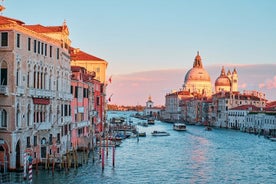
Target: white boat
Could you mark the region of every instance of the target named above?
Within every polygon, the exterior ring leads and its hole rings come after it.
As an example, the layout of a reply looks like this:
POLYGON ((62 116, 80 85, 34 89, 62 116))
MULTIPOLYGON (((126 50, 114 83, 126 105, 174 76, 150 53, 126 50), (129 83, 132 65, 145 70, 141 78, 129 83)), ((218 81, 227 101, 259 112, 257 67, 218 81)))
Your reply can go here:
POLYGON ((174 123, 173 125, 173 129, 179 131, 185 131, 186 129, 186 124, 182 123, 174 123))
POLYGON ((159 131, 155 130, 151 133, 153 137, 154 136, 169 136, 170 134, 168 132, 164 131, 159 131))
POLYGON ((272 141, 276 141, 276 137, 270 137, 268 138, 272 141))

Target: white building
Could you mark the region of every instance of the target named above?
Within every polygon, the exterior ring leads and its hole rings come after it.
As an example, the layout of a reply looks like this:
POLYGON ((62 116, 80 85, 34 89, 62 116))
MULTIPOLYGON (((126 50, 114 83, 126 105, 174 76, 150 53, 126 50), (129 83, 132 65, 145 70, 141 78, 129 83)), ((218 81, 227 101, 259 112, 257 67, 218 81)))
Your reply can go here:
POLYGON ((146 103, 146 108, 145 106, 143 115, 147 117, 151 117, 158 118, 160 117, 160 114, 161 108, 157 107, 154 106, 154 102, 152 101, 151 96, 149 96, 148 101, 146 103))

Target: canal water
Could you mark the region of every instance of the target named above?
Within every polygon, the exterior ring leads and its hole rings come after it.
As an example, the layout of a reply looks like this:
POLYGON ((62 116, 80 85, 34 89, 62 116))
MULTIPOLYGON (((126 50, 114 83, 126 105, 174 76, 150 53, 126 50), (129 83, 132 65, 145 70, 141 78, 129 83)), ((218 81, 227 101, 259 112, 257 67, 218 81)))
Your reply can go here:
MULTIPOLYGON (((140 132, 146 132, 147 136, 139 138, 138 142, 136 138, 131 138, 124 140, 120 147, 116 147, 115 160, 115 167, 112 166, 112 150, 106 158, 106 165, 102 172, 102 164, 98 157, 93 163, 91 156, 88 163, 77 169, 71 169, 67 173, 63 171, 55 172, 53 176, 51 171, 40 170, 37 175, 33 173, 33 183, 74 184, 84 184, 89 183, 104 184, 113 183, 117 184, 126 183, 143 183, 147 184, 164 183, 177 184, 194 183, 198 184, 213 183, 217 184, 228 183, 254 184, 261 183, 276 183, 276 143, 257 135, 249 134, 227 129, 214 129, 211 131, 205 131, 203 126, 187 126, 187 131, 183 132, 173 131, 172 124, 156 121, 154 125, 150 125, 147 127, 138 126, 140 132), (149 134, 154 130, 163 130, 169 132, 171 136, 156 137, 149 134)), ((115 116, 123 116, 127 117, 130 113, 122 113, 118 114, 109 112, 108 118, 115 116)), ((142 120, 133 118, 134 124, 142 120)))

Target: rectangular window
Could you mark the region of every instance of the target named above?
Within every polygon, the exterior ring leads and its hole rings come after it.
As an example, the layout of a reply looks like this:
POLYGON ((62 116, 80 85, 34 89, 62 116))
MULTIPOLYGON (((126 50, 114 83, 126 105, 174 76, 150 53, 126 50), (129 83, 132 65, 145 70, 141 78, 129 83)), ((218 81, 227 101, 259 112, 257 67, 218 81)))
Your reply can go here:
POLYGON ((77 98, 78 98, 78 88, 79 87, 75 86, 75 93, 74 97, 77 98))
POLYGON ((30 137, 27 137, 27 146, 26 144, 27 148, 29 148, 31 147, 30 141, 30 137))
POLYGON ((41 43, 41 53, 43 56, 44 52, 44 43, 41 43))
POLYGON ((28 38, 28 51, 31 51, 31 38, 28 38))
POLYGON ((59 48, 57 48, 57 54, 56 52, 57 56, 57 59, 59 59, 59 48))
POLYGON ((6 32, 2 32, 1 35, 1 46, 4 47, 8 46, 8 33, 6 32))
POLYGON ((38 48, 37 46, 38 50, 38 54, 40 54, 40 41, 38 41, 38 48))
POLYGON ((97 106, 101 105, 100 104, 100 97, 97 97, 96 101, 97 99, 96 103, 97 101, 97 106))
POLYGON ((37 136, 34 136, 33 141, 33 145, 36 146, 37 146, 37 136))
POLYGON ((36 53, 36 50, 37 40, 34 40, 34 53, 36 53))
POLYGON ((17 34, 17 39, 16 37, 17 44, 16 42, 17 48, 20 48, 20 34, 17 34))
POLYGON ((0 75, 1 73, 0 77, 1 81, 0 79, 0 85, 7 85, 7 81, 8 77, 7 79, 8 73, 8 72, 7 68, 3 67, 2 67, 0 71, 0 75))
POLYGON ((52 46, 50 46, 50 57, 52 57, 52 46))
POLYGON ((45 44, 45 56, 47 56, 47 44, 45 44))
POLYGON ((49 136, 49 144, 52 145, 53 144, 52 140, 53 141, 52 139, 53 137, 51 133, 49 136))

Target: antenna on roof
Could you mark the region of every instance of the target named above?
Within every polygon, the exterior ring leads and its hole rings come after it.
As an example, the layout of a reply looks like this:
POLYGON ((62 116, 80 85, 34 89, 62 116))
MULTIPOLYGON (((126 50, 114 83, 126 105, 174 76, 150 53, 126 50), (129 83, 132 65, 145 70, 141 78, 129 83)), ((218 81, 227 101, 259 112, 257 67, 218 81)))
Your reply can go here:
POLYGON ((4 0, 2 0, 2 5, 1 3, 0 8, 1 16, 3 13, 2 12, 6 9, 3 5, 4 0))

